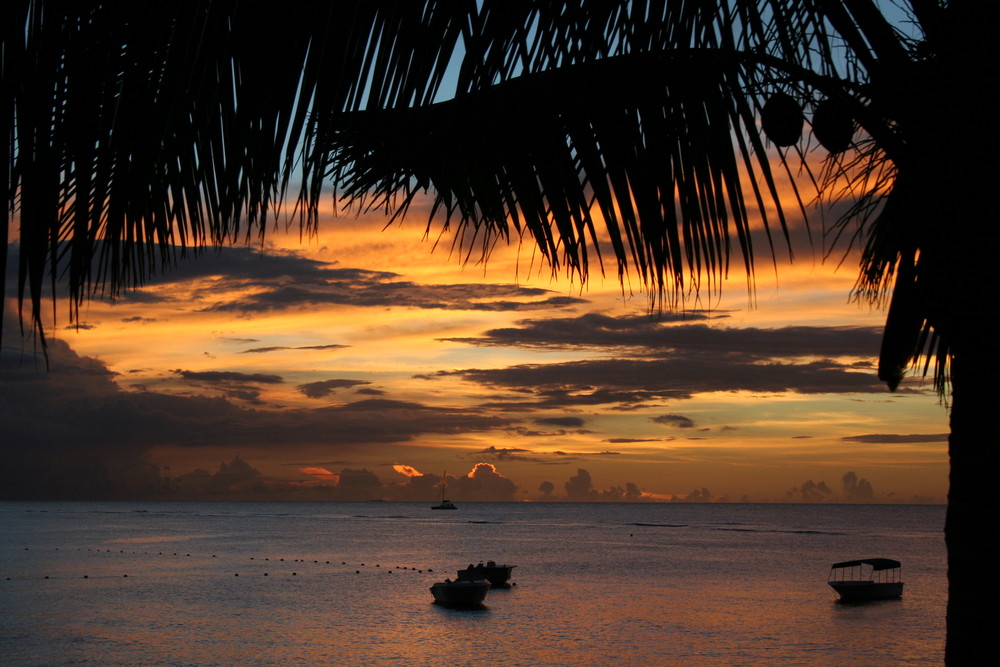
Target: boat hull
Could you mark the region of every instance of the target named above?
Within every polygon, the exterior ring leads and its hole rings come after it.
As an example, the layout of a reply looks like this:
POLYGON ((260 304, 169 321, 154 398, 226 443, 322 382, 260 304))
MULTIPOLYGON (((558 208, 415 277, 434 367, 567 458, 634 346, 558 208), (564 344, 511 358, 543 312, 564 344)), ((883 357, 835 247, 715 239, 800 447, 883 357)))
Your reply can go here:
POLYGON ((482 606, 490 587, 489 582, 481 579, 473 581, 450 581, 434 583, 430 588, 435 603, 442 606, 453 608, 477 608, 482 606))
POLYGON ((903 594, 903 582, 842 581, 828 583, 840 595, 840 600, 848 602, 898 598, 903 594))
POLYGON ((495 588, 508 586, 514 566, 502 565, 497 565, 492 563, 486 565, 480 564, 476 566, 470 565, 468 568, 457 571, 458 579, 462 581, 468 581, 480 579, 484 579, 490 583, 495 588))

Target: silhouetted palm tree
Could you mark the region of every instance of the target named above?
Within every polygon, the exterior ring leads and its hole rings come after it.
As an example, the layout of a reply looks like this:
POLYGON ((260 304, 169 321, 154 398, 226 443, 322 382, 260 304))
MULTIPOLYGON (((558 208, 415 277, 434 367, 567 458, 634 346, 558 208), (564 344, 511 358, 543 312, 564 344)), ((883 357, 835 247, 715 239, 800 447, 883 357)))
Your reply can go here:
POLYGON ((637 274, 655 298, 669 302, 694 291, 713 290, 735 255, 752 279, 755 255, 750 225, 762 219, 770 238, 787 234, 775 169, 798 170, 815 138, 830 156, 814 182, 851 204, 838 232, 864 248, 857 295, 889 306, 878 375, 894 389, 908 366, 925 354, 951 404, 951 485, 946 530, 949 558, 948 661, 966 661, 989 636, 988 618, 977 609, 998 587, 978 573, 990 540, 997 435, 989 420, 989 329, 982 315, 995 240, 989 194, 995 175, 996 136, 983 106, 993 74, 994 3, 969 0, 875 0, 450 1, 305 3, 236 2, 6 2, 0 70, 7 154, 0 168, 19 219, 17 294, 30 302, 36 327, 44 282, 65 272, 72 308, 92 293, 138 284, 180 250, 262 234, 291 183, 302 183, 290 213, 306 226, 315 224, 322 183, 328 176, 347 203, 404 214, 414 197, 428 189, 440 219, 458 225, 468 247, 514 236, 530 236, 551 263, 585 278, 603 243, 622 275, 637 274), (453 100, 437 102, 449 73, 457 77, 453 100), (775 161, 758 129, 758 119, 779 155, 775 161), (813 131, 800 141, 804 111, 813 131))

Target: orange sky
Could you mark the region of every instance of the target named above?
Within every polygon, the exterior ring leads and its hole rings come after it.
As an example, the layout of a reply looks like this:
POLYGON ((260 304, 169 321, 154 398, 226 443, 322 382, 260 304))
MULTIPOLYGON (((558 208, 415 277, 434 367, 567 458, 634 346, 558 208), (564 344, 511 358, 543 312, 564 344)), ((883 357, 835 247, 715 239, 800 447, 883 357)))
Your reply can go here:
POLYGON ((486 266, 450 255, 447 237, 433 253, 418 210, 403 225, 384 230, 382 217, 327 217, 316 237, 300 242, 298 233, 269 232, 264 248, 233 248, 187 263, 117 302, 93 301, 82 310, 79 330, 60 312, 49 374, 28 372, 15 336, 5 335, 0 390, 6 392, 8 428, 57 460, 69 459, 52 481, 37 462, 39 485, 57 485, 86 474, 65 444, 83 429, 80 445, 113 461, 156 464, 161 478, 180 478, 199 468, 216 475, 221 462, 239 457, 258 472, 257 485, 292 498, 296 489, 341 486, 341 497, 432 498, 441 472, 464 477, 480 462, 494 464, 462 487, 448 485, 452 498, 511 499, 622 497, 632 487, 651 499, 944 502, 947 480, 947 414, 927 381, 916 378, 892 395, 873 376, 882 314, 847 301, 856 275, 852 259, 822 261, 822 230, 813 227, 813 248, 797 233, 794 264, 759 256, 755 294, 749 294, 738 258, 720 297, 688 298, 682 312, 651 319, 640 284, 622 290, 613 267, 584 286, 564 277, 555 280, 528 248, 498 247, 486 266), (33 408, 11 409, 22 397, 38 395, 33 408), (413 487, 413 472, 424 473, 423 488, 413 487), (72 419, 60 416, 56 407, 72 406, 72 419))

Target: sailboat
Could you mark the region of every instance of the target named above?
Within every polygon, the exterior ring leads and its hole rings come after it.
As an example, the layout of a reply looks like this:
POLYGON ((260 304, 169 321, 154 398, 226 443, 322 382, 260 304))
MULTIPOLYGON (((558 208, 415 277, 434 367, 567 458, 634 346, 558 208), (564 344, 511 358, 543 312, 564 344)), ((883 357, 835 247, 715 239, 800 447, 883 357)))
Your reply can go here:
POLYGON ((441 495, 441 501, 437 504, 431 506, 431 510, 455 510, 457 509, 456 505, 446 498, 446 470, 442 476, 441 495))

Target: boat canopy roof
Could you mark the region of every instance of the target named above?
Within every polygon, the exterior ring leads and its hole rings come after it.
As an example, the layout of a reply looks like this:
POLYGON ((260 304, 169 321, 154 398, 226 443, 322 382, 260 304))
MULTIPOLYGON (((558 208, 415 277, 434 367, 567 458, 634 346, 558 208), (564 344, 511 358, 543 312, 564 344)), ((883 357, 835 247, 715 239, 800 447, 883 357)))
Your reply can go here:
POLYGON ((867 558, 836 563, 831 566, 833 569, 840 568, 854 567, 866 564, 869 565, 876 571, 898 568, 901 567, 901 563, 896 560, 885 558, 867 558))

